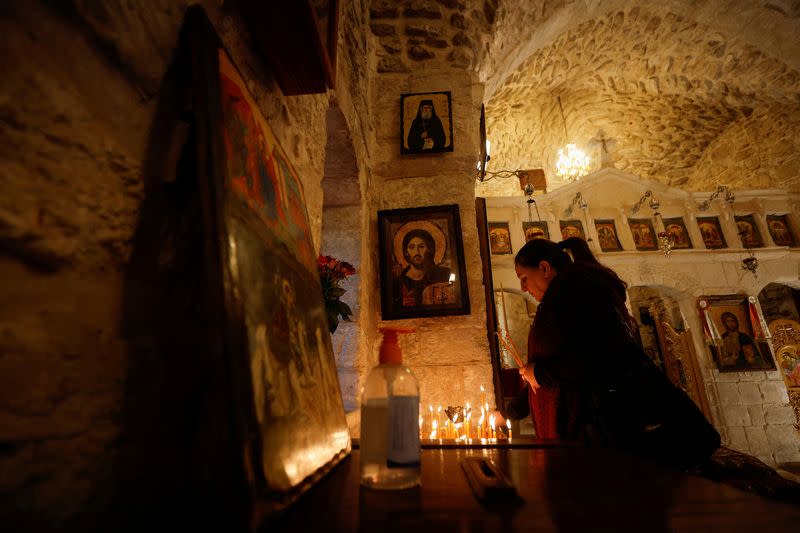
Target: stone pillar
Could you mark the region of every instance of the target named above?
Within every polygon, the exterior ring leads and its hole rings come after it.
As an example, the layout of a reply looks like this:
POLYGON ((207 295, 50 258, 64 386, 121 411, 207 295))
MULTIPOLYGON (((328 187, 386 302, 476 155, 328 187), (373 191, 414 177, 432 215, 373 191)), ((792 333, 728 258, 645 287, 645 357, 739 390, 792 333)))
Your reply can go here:
MULTIPOLYGON (((420 72, 412 75, 390 73, 373 79, 374 113, 376 132, 375 161, 373 172, 375 179, 375 199, 372 213, 373 227, 370 231, 371 247, 377 251, 377 210, 455 204, 459 207, 471 312, 470 315, 382 322, 377 325, 407 326, 416 328, 416 333, 402 336, 401 343, 406 363, 417 375, 421 388, 421 403, 426 411, 428 405, 461 405, 466 401, 478 406, 481 385, 486 387, 486 400, 494 407, 493 377, 487 335, 485 301, 475 208, 475 167, 479 144, 478 133, 479 113, 483 89, 473 72, 446 68, 420 72), (404 93, 436 92, 450 90, 452 98, 454 152, 436 154, 400 155, 400 95, 404 93)), ((373 301, 375 314, 380 315, 380 302, 377 296, 373 301)), ((368 367, 377 360, 377 342, 368 367)), ((377 253, 372 258, 377 263, 377 253)))

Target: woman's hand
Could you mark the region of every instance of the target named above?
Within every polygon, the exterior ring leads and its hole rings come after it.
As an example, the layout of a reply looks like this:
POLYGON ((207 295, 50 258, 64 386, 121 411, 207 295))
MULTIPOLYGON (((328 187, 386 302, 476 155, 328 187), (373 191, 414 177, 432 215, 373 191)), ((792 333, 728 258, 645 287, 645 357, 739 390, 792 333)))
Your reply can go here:
POLYGON ((540 386, 536 380, 533 368, 533 364, 529 364, 519 368, 520 375, 524 381, 528 382, 531 388, 535 393, 540 386))

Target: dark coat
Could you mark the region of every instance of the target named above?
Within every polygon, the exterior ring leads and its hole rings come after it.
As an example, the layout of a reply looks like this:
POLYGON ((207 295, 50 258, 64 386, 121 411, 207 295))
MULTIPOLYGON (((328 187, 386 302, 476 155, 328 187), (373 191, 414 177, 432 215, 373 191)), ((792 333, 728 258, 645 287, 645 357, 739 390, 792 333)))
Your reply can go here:
POLYGON ((612 272, 599 265, 579 262, 562 269, 550 283, 536 314, 529 343, 529 362, 533 363, 535 378, 546 394, 540 398, 529 393, 534 412, 553 413, 555 437, 564 440, 581 440, 590 444, 607 445, 651 457, 663 462, 684 466, 694 465, 706 459, 720 444, 719 435, 707 421, 702 413, 683 391, 675 387, 644 353, 638 341, 636 325, 625 307, 625 290, 612 272))

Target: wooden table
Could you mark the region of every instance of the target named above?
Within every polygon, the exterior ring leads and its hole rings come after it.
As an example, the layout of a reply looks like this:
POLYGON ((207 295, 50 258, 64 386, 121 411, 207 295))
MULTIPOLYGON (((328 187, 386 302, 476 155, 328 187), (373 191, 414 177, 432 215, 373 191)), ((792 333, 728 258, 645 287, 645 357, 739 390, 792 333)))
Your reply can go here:
POLYGON ((407 533, 423 531, 447 532, 452 531, 631 531, 646 532, 669 531, 745 531, 759 533, 782 531, 800 531, 800 507, 774 502, 703 478, 683 475, 644 461, 607 450, 572 447, 540 448, 422 449, 422 486, 404 491, 377 491, 360 487, 358 450, 291 507, 279 522, 271 524, 270 530, 317 531, 403 531, 407 533), (474 498, 461 467, 461 459, 475 455, 491 458, 509 475, 524 501, 516 506, 511 503, 488 508, 474 498))

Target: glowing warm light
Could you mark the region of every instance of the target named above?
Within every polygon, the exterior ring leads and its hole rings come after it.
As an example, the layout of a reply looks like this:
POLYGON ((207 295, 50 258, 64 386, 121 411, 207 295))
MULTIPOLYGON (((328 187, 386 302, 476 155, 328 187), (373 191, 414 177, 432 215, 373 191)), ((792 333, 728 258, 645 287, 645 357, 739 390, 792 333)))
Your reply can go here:
POLYGON ((438 422, 434 420, 432 426, 432 430, 429 437, 430 439, 434 439, 437 438, 437 434, 438 422))
POLYGON ((511 423, 510 420, 506 420, 506 425, 508 429, 508 438, 511 439, 512 437, 511 423))
POLYGON ((567 144, 565 153, 563 149, 558 151, 558 158, 556 162, 556 174, 563 179, 570 181, 576 181, 590 172, 590 158, 581 150, 577 148, 575 144, 567 144))
POLYGON ((449 283, 453 284, 456 278, 456 277, 454 273, 451 273, 449 277, 449 283))
MULTIPOLYGON (((345 431, 338 431, 331 435, 330 440, 313 446, 303 447, 296 447, 287 457, 284 467, 284 471, 287 478, 291 483, 296 484, 315 471, 319 465, 330 459, 331 455, 345 448, 350 439, 349 434, 345 428, 345 431)), ((269 460, 265 456, 265 461, 269 460)))

